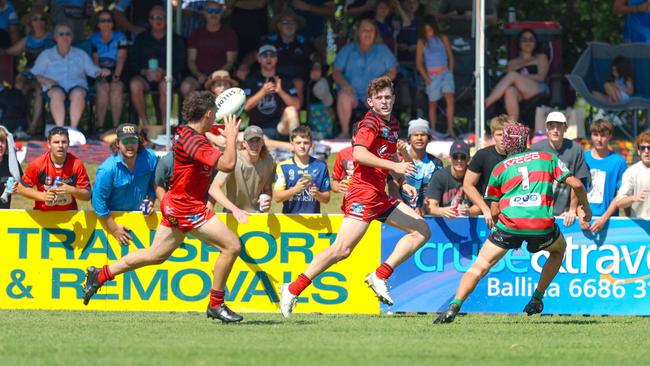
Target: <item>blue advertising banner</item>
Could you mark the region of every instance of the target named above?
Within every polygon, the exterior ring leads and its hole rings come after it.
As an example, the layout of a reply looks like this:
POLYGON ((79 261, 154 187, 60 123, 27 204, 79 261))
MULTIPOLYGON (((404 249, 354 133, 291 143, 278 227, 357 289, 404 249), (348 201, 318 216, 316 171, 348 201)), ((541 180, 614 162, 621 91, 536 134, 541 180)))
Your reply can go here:
MULTIPOLYGON (((624 218, 612 218, 606 228, 596 235, 582 231, 577 223, 569 227, 564 227, 559 219, 558 223, 567 241, 567 249, 562 268, 546 293, 544 300, 544 313, 563 314, 650 315, 650 247, 650 221, 624 218)), ((388 307, 382 304, 382 311, 405 312, 435 312, 445 310, 454 296, 462 275, 469 269, 489 233, 483 218, 459 218, 452 220, 437 218, 426 218, 433 233, 429 242, 412 257, 396 269, 389 282, 395 305, 388 307)), ((524 249, 511 250, 481 281, 463 306, 462 312, 509 313, 520 313, 531 297, 548 254, 544 252, 532 254, 524 249)), ((387 225, 383 225, 381 258, 385 261, 395 244, 404 233, 387 225)))

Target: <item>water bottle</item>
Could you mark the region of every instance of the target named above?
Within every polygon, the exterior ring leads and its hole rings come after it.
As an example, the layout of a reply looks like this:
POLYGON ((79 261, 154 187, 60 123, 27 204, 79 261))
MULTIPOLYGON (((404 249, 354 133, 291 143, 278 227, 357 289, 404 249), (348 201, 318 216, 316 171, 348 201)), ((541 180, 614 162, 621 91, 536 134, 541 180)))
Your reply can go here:
POLYGON ((148 215, 149 211, 148 212, 150 201, 149 199, 145 197, 142 202, 141 205, 142 214, 144 215, 148 215))
MULTIPOLYGON (((52 184, 51 188, 59 187, 63 184, 62 179, 60 176, 56 176, 52 184)), ((57 204, 57 201, 58 197, 55 197, 55 199, 51 201, 46 201, 46 206, 53 206, 57 204)))
POLYGON ((6 204, 9 200, 9 196, 13 193, 13 186, 15 182, 15 181, 14 177, 9 177, 6 182, 6 186, 4 191, 2 195, 0 196, 0 200, 1 202, 6 204))

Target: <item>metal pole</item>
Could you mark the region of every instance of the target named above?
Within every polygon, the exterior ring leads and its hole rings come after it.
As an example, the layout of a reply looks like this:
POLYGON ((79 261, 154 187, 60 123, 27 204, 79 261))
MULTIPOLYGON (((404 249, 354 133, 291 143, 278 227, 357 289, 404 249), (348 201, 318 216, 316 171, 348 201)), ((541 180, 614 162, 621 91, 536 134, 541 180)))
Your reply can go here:
POLYGON ((474 4, 475 44, 475 76, 476 80, 475 87, 475 132, 476 148, 479 149, 483 147, 483 143, 485 131, 485 110, 484 106, 485 92, 484 88, 485 72, 485 48, 486 44, 485 35, 485 2, 482 0, 475 0, 474 4))
MULTIPOLYGON (((166 113, 164 122, 165 124, 167 141, 171 141, 171 134, 170 117, 172 110, 172 67, 172 44, 173 34, 172 30, 173 22, 172 13, 173 15, 172 1, 167 1, 166 4, 167 9, 166 10, 167 23, 166 34, 166 74, 165 78, 166 98, 166 113)), ((169 151, 170 145, 168 142, 166 146, 166 151, 169 151)))

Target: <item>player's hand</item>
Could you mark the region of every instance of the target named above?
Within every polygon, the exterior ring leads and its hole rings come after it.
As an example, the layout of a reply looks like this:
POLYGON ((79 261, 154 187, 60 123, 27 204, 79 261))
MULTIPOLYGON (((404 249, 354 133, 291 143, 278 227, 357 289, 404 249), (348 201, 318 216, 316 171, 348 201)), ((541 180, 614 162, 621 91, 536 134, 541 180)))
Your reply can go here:
POLYGON ((576 213, 570 210, 561 214, 561 215, 563 218, 563 223, 565 227, 567 227, 573 225, 574 222, 576 217, 576 213))
POLYGON ((607 222, 607 220, 602 217, 601 217, 594 221, 594 223, 587 229, 590 231, 595 234, 596 233, 600 232, 603 229, 607 222))
POLYGON ((248 218, 249 214, 248 212, 238 208, 232 212, 233 215, 239 224, 248 224, 248 218))
POLYGON ((237 116, 233 115, 229 115, 224 118, 224 126, 222 134, 228 139, 232 139, 236 141, 240 126, 241 120, 237 116))
POLYGON ((416 173, 417 169, 415 165, 411 162, 395 162, 394 165, 393 170, 394 172, 405 176, 409 176, 416 173))
POLYGON ((401 190, 405 193, 410 197, 409 202, 413 203, 417 199, 418 193, 417 189, 411 185, 406 183, 402 185, 401 190))
POLYGON ((123 245, 124 246, 129 245, 132 239, 129 233, 131 230, 125 226, 117 224, 110 230, 112 231, 112 235, 118 240, 119 244, 123 245))
POLYGON ((57 195, 53 188, 49 190, 45 192, 45 202, 48 203, 53 203, 56 201, 57 195))
POLYGON ((491 211, 488 208, 487 210, 483 210, 482 213, 484 217, 485 222, 489 229, 492 229, 495 225, 495 220, 492 215, 491 211))

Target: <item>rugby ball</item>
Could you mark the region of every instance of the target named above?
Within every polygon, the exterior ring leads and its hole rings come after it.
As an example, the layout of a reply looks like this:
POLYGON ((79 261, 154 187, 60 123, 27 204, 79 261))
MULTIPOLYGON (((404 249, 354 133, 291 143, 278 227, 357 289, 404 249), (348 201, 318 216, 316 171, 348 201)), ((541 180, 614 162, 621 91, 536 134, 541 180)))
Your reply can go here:
POLYGON ((228 89, 223 92, 216 98, 215 102, 217 109, 214 122, 221 123, 227 115, 234 115, 239 116, 243 111, 246 99, 246 93, 240 88, 233 87, 228 89))

